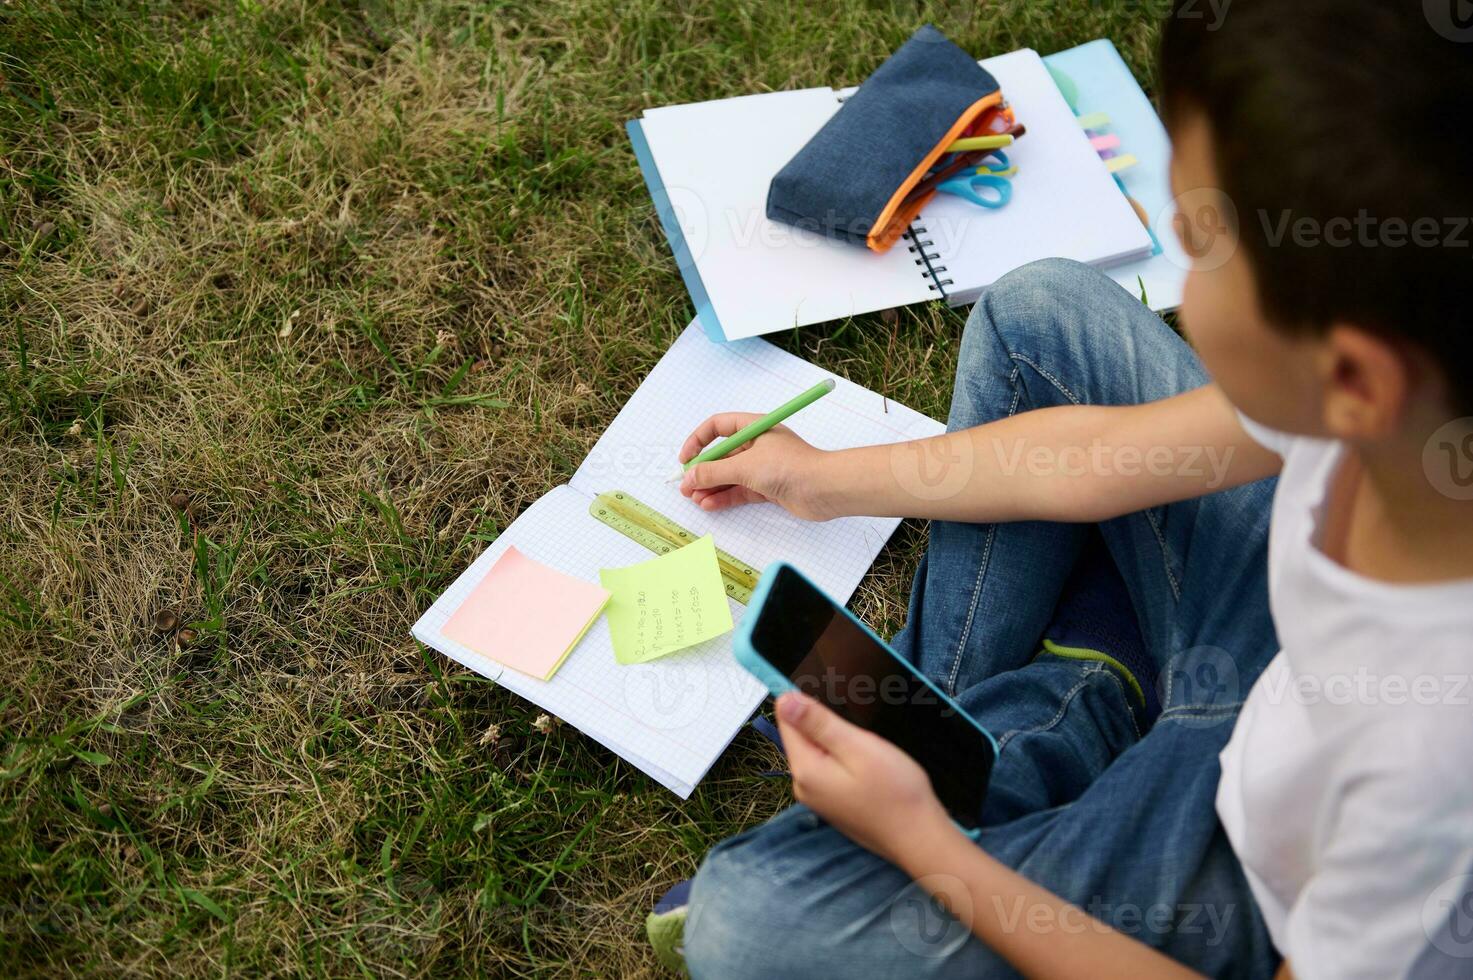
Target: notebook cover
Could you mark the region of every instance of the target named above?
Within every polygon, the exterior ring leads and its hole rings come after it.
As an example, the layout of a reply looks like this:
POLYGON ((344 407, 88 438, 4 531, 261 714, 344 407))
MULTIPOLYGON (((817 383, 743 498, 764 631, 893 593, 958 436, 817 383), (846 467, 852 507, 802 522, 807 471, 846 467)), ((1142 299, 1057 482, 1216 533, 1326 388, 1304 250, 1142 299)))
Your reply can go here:
POLYGON ((636 119, 626 122, 626 130, 664 232, 670 244, 680 272, 695 307, 695 318, 711 341, 721 343, 726 342, 726 336, 705 288, 697 267, 644 136, 640 120, 636 119))

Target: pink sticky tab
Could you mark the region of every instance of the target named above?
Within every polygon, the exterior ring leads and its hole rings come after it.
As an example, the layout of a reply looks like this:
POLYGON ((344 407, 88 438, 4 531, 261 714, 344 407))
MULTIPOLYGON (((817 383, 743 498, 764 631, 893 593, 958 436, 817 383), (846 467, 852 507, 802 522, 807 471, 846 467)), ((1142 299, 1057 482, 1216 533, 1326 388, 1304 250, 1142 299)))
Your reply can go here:
POLYGON ((549 680, 609 601, 609 593, 597 585, 564 574, 523 555, 518 549, 509 546, 442 628, 442 635, 496 662, 541 679, 549 680))
POLYGON ((1121 143, 1119 136, 1112 134, 1093 136, 1090 141, 1093 147, 1098 151, 1116 150, 1120 147, 1121 143))

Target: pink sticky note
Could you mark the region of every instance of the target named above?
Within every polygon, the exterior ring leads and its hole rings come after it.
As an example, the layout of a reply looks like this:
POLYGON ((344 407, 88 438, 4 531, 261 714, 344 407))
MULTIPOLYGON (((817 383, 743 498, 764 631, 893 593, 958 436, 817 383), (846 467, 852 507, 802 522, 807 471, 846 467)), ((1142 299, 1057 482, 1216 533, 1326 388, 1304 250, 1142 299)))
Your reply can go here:
POLYGON ((599 586, 561 573, 527 557, 514 547, 509 547, 440 630, 446 637, 501 664, 541 679, 549 680, 609 601, 609 593, 599 586))
POLYGON ((1091 138, 1091 144, 1098 151, 1107 151, 1120 149, 1121 141, 1118 135, 1109 134, 1107 135, 1098 135, 1091 138))

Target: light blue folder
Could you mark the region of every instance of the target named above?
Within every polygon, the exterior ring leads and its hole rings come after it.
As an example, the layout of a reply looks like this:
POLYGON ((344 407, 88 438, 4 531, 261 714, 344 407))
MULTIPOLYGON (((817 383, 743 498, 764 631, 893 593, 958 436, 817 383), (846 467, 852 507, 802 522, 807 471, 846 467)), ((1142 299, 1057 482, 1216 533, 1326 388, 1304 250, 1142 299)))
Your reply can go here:
POLYGON ((1171 149, 1167 132, 1149 100, 1110 40, 1102 39, 1043 58, 1049 69, 1064 73, 1077 91, 1075 110, 1081 116, 1103 111, 1111 120, 1105 131, 1120 137, 1122 153, 1134 154, 1139 163, 1115 175, 1125 193, 1140 203, 1151 220, 1150 230, 1157 246, 1152 257, 1101 269, 1138 297, 1143 284, 1149 306, 1160 313, 1179 307, 1189 260, 1172 229, 1173 212, 1169 176, 1171 149))

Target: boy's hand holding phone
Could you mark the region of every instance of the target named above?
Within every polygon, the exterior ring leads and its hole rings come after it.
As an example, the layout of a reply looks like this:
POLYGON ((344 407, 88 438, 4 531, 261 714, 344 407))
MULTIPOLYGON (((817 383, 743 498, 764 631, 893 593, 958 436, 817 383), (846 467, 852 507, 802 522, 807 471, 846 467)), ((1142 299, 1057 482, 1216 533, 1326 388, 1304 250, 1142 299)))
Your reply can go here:
POLYGON ((845 721, 826 706, 794 690, 777 699, 776 715, 791 768, 795 797, 859 845, 903 868, 907 866, 909 849, 927 840, 933 842, 958 832, 934 791, 926 773, 913 758, 885 738, 845 721))

